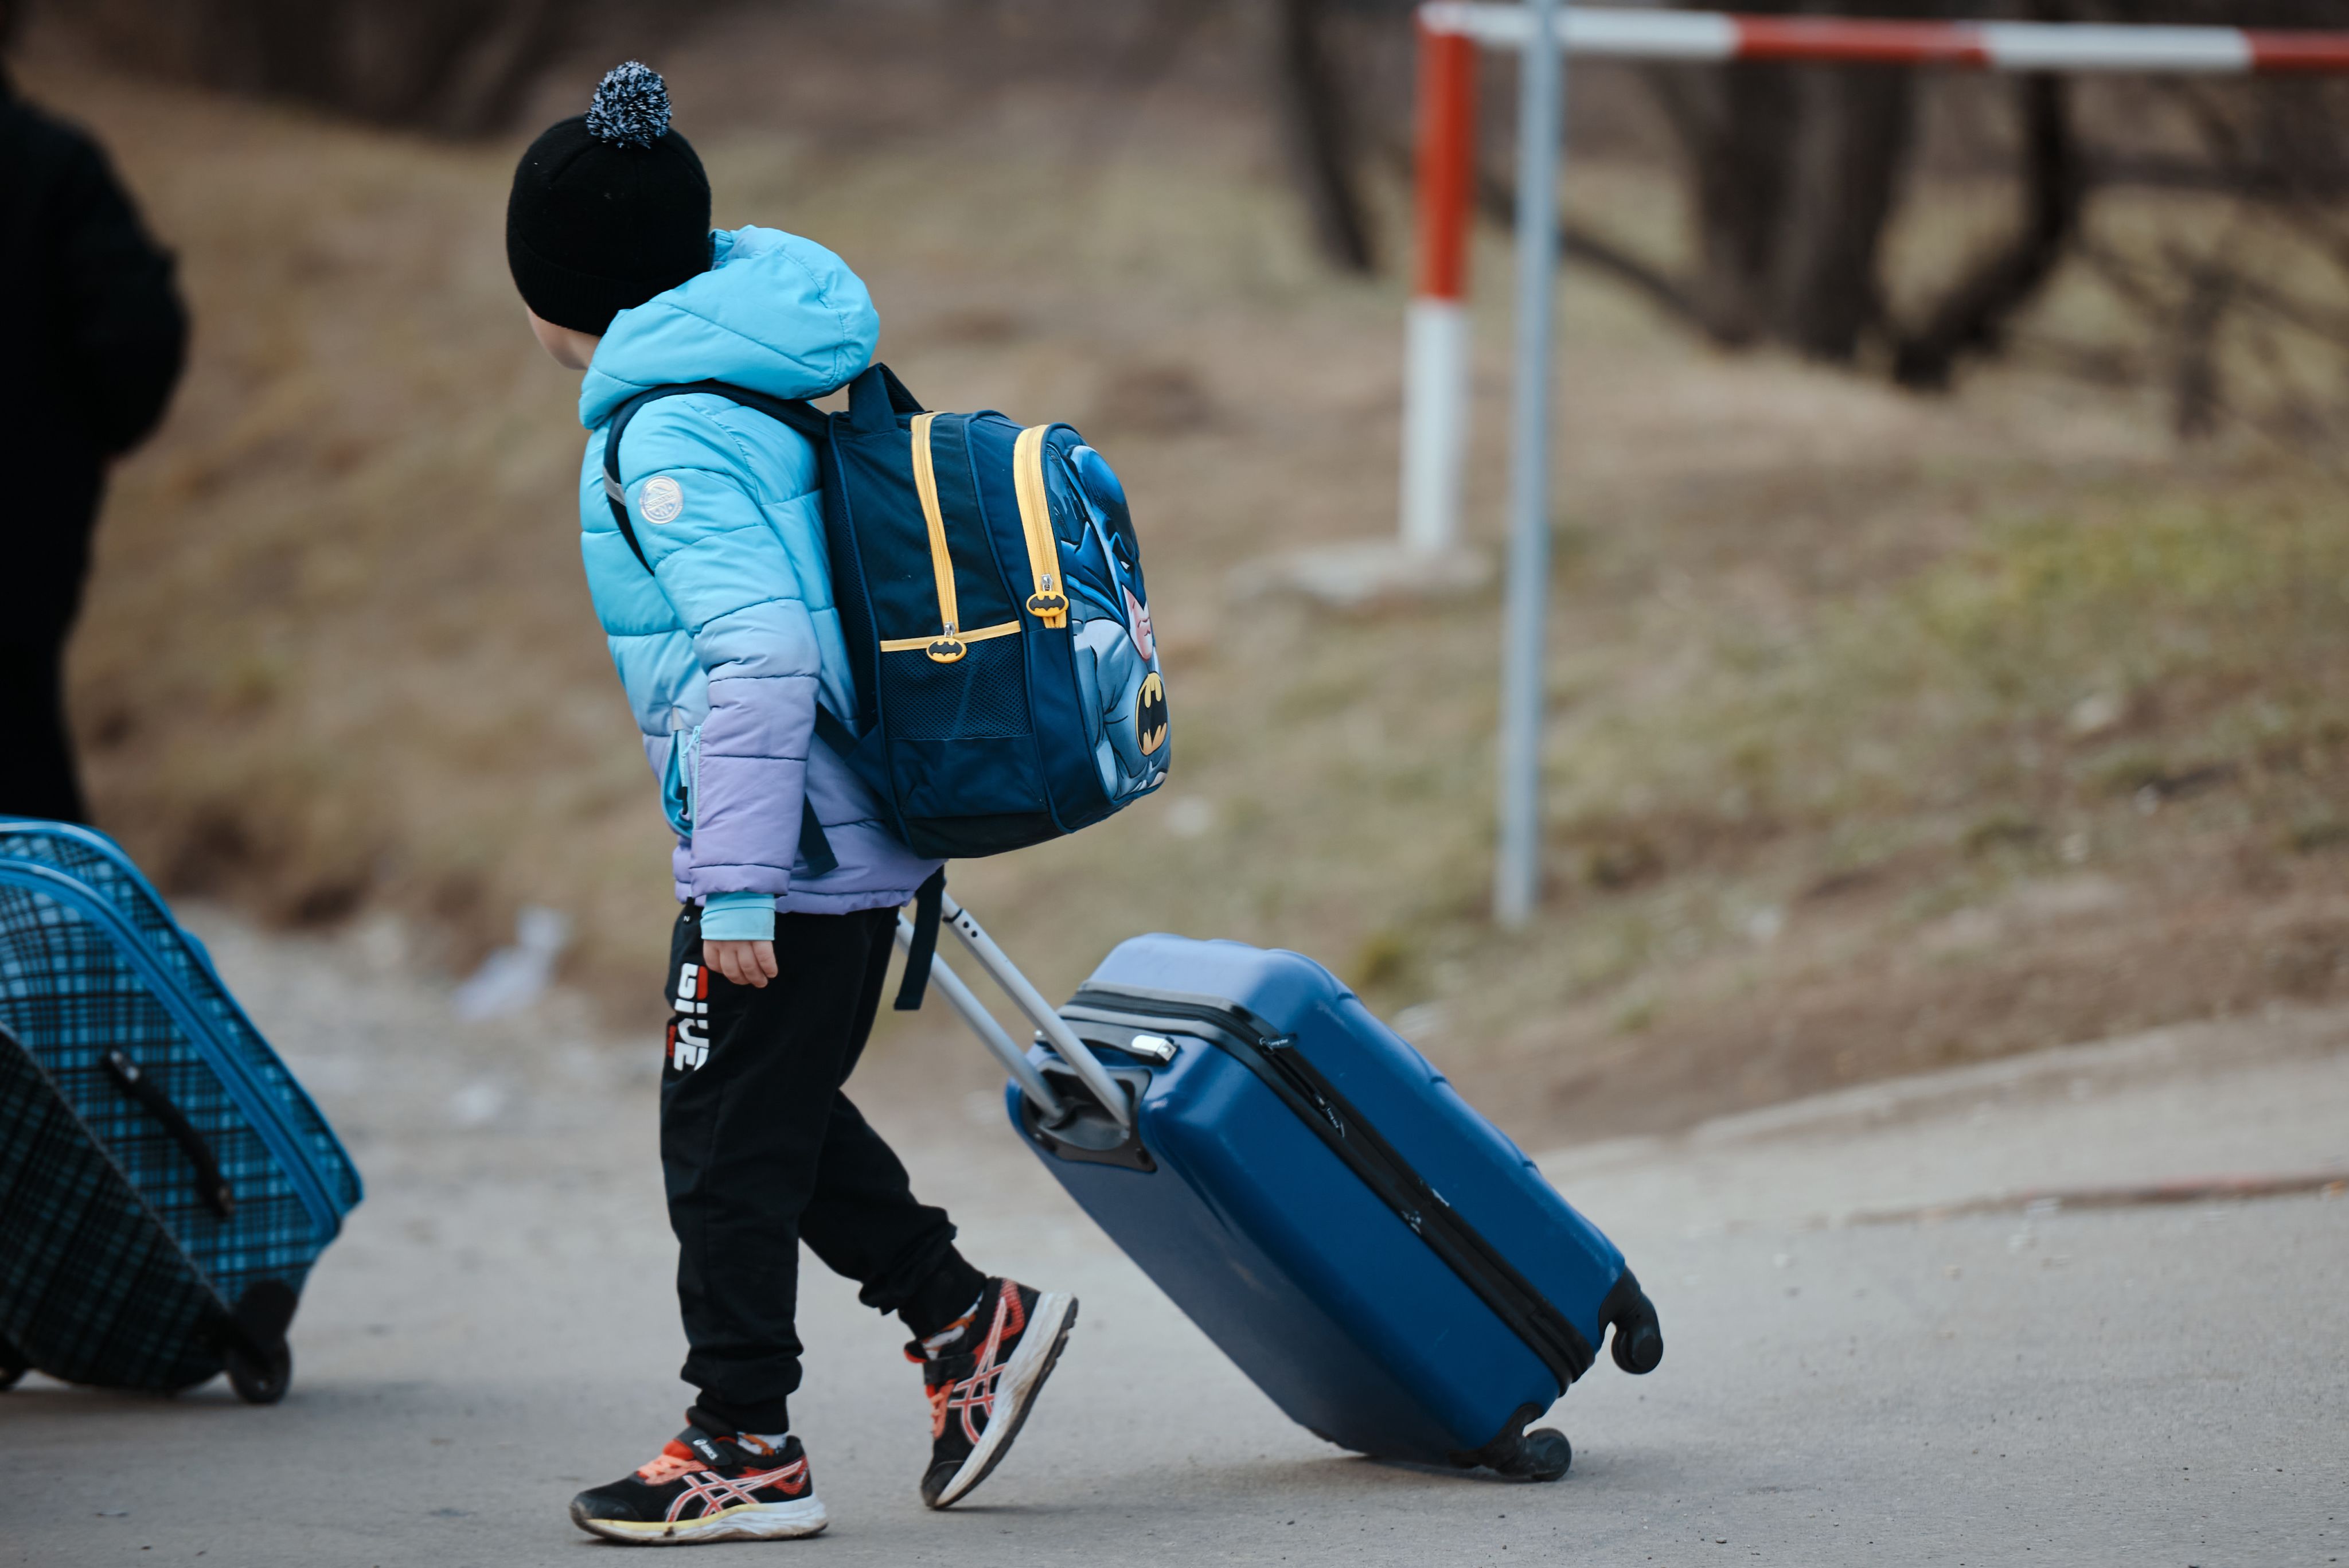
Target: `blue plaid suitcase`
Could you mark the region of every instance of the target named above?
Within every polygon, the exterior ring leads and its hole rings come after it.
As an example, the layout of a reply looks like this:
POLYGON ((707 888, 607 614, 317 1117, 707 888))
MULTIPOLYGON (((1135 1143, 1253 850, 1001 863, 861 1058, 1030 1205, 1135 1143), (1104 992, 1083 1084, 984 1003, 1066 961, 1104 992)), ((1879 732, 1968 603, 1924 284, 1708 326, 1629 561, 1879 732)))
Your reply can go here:
POLYGON ((362 1195, 358 1175, 326 1120, 234 1002, 197 940, 180 928, 156 891, 112 840, 86 827, 0 817, 0 1387, 34 1367, 69 1381, 157 1392, 187 1388, 225 1370, 242 1398, 265 1404, 283 1396, 291 1370, 286 1332, 310 1267, 362 1195))

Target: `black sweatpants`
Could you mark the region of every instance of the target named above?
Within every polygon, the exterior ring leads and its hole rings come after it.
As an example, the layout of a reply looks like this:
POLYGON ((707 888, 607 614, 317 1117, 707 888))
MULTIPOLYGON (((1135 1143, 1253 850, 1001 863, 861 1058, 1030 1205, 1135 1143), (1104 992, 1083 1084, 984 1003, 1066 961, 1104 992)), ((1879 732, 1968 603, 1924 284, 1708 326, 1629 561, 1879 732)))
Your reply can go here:
POLYGON ((939 1331, 977 1300, 985 1280, 954 1248, 955 1229, 943 1210, 917 1203, 902 1163, 842 1092, 874 1025, 891 954, 896 911, 778 915, 774 944, 780 973, 762 989, 738 985, 703 966, 699 909, 687 905, 674 928, 668 973, 672 1009, 661 1087, 661 1147, 670 1220, 680 1247, 678 1284, 689 1353, 681 1376, 698 1391, 695 1408, 718 1428, 772 1434, 788 1429, 787 1397, 800 1386, 802 1345, 794 1329, 799 1248, 802 1240, 829 1268, 860 1282, 864 1303, 900 1315, 917 1337, 939 1331))

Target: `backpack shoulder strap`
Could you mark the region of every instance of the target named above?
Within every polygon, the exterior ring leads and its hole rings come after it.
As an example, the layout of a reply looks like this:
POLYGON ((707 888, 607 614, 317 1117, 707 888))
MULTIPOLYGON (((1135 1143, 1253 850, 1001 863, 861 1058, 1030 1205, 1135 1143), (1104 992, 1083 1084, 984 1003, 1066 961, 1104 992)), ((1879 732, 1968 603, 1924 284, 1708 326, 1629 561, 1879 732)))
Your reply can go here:
POLYGON ((866 434, 895 429, 897 416, 926 412, 921 403, 886 365, 876 360, 849 384, 849 421, 853 428, 866 434))
POLYGON ((859 739, 845 723, 820 703, 816 711, 815 730, 818 737, 837 754, 845 759, 855 752, 859 739))
POLYGON ((666 398, 696 393, 710 393, 771 416, 812 441, 822 442, 829 433, 831 417, 802 400, 783 400, 723 382, 708 380, 653 387, 630 398, 615 411, 607 424, 603 460, 605 493, 618 529, 631 551, 648 573, 652 569, 628 515, 619 462, 620 445, 624 431, 646 405, 666 398))
POLYGON ((907 946, 906 964, 895 1004, 895 1011, 919 1011, 931 973, 943 909, 945 874, 943 866, 927 877, 916 892, 912 938, 907 946))

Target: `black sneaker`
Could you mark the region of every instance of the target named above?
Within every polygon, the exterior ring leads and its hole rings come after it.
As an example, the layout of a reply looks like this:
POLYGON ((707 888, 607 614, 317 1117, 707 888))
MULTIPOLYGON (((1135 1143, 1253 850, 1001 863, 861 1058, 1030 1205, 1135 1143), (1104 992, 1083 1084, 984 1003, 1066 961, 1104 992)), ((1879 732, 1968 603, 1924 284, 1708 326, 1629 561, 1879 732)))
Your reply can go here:
POLYGON ((675 1544, 725 1541, 788 1539, 815 1535, 828 1524, 827 1511, 813 1491, 812 1475, 801 1440, 790 1436, 779 1450, 748 1433, 720 1437, 689 1426, 652 1460, 616 1482, 581 1493, 571 1503, 571 1520, 589 1533, 625 1543, 675 1544))
POLYGON ((917 1341, 906 1346, 907 1358, 921 1364, 932 1411, 934 1456, 921 1481, 922 1501, 933 1509, 949 1506, 978 1486, 1007 1454, 1036 1397, 1056 1364, 1077 1314, 1077 1301, 1071 1295, 1037 1292, 1007 1280, 989 1278, 968 1326, 933 1355, 917 1341))

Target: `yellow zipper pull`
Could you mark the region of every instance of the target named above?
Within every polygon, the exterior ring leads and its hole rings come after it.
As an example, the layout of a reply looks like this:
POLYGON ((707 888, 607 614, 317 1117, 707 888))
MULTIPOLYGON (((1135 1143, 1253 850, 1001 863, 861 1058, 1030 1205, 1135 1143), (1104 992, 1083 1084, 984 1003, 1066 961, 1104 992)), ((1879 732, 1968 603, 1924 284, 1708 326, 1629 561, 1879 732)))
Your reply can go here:
POLYGON ((1043 619, 1048 628, 1064 625, 1068 606, 1066 598, 1058 592, 1055 577, 1047 572, 1039 577, 1039 591, 1031 595, 1025 604, 1027 610, 1043 619))
POLYGON ((967 647, 957 635, 958 628, 949 620, 945 626, 942 635, 929 644, 926 651, 928 659, 940 663, 950 663, 961 659, 967 654, 967 647))

